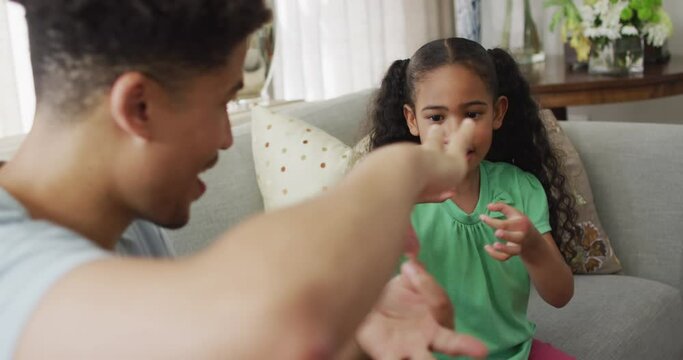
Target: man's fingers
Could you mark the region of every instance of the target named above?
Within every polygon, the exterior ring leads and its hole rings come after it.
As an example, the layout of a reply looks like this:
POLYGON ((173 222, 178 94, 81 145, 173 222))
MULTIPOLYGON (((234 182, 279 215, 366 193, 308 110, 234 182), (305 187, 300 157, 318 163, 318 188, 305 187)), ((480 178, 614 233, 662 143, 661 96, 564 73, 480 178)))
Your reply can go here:
POLYGON ((439 328, 432 343, 432 350, 445 354, 453 356, 468 356, 482 359, 486 357, 488 353, 488 349, 486 347, 480 340, 468 335, 458 334, 453 331, 443 328, 439 328))
POLYGON ((441 152, 444 147, 444 138, 445 134, 443 129, 439 125, 434 125, 429 127, 426 138, 421 145, 429 149, 441 152))
POLYGON ((433 196, 426 197, 419 200, 420 203, 439 203, 451 198, 455 195, 456 195, 456 190, 449 190, 441 193, 437 195, 433 196))
POLYGON ((420 244, 416 233, 411 223, 408 230, 406 234, 405 247, 405 252, 409 257, 414 258, 418 256, 420 249, 420 244))
POLYGON ((412 354, 409 358, 409 359, 414 360, 435 360, 435 358, 430 352, 425 349, 420 349, 422 350, 418 350, 412 354))
MULTIPOLYGON (((432 276, 426 271, 414 260, 410 260, 403 263, 401 270, 401 273, 406 275, 412 286, 417 292, 425 295, 432 294, 432 296, 427 296, 426 299, 431 302, 435 300, 435 297, 443 297, 447 300, 447 296, 442 288, 432 276)), ((432 303, 431 305, 436 305, 432 303)))
POLYGON ((449 139, 447 151, 452 154, 466 154, 467 149, 471 147, 473 139, 474 130, 475 128, 474 123, 472 119, 466 118, 460 125, 457 131, 453 132, 449 137, 449 139))

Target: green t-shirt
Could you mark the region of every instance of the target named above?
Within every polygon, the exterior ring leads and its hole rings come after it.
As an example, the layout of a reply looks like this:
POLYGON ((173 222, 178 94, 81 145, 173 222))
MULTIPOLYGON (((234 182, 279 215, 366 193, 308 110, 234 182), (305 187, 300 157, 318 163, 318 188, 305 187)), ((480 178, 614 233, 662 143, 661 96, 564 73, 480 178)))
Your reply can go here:
MULTIPOLYGON (((502 213, 488 211, 487 205, 494 202, 506 203, 526 214, 541 234, 550 232, 547 200, 543 187, 535 177, 510 164, 483 161, 480 166, 480 194, 475 210, 468 215, 449 199, 442 203, 417 205, 412 214, 412 222, 421 244, 419 258, 428 270, 445 289, 455 306, 457 331, 475 336, 485 342, 489 349, 491 359, 527 359, 530 351, 535 325, 526 318, 530 287, 530 279, 527 271, 519 257, 513 257, 504 262, 493 259, 485 252, 484 245, 499 241, 494 235, 494 230, 480 220, 478 215, 485 214, 494 218, 504 218, 502 213)), ((450 359, 445 356, 439 356, 440 359, 450 359)))

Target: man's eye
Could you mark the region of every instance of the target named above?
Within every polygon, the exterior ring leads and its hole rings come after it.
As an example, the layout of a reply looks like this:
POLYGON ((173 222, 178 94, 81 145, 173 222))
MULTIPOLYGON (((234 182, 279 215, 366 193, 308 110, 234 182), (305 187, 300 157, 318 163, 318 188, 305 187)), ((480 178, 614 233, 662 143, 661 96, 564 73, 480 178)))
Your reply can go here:
POLYGON ((436 122, 442 121, 445 118, 441 115, 432 115, 427 118, 433 121, 436 122))

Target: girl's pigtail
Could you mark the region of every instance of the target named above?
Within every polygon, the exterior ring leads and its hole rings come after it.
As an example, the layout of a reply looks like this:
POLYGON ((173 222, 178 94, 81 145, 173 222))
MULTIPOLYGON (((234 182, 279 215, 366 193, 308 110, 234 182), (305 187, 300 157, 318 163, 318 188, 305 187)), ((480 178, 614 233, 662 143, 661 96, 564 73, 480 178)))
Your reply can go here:
POLYGON ((409 63, 409 59, 394 61, 388 70, 374 99, 371 112, 371 126, 374 130, 370 135, 370 151, 387 144, 399 141, 410 141, 419 142, 419 138, 414 136, 410 133, 405 121, 403 110, 404 104, 408 104, 412 106, 411 98, 407 84, 407 70, 409 63))
POLYGON ((511 163, 537 177, 544 188, 549 202, 550 224, 552 228, 552 235, 559 247, 563 240, 576 239, 580 234, 580 229, 576 223, 577 213, 575 209, 575 200, 569 189, 562 162, 555 149, 551 146, 546 129, 540 117, 538 105, 531 95, 530 88, 513 57, 502 49, 487 50, 495 65, 498 81, 498 95, 508 97, 508 108, 501 128, 494 132, 492 146, 486 158, 491 161, 502 161, 511 163))

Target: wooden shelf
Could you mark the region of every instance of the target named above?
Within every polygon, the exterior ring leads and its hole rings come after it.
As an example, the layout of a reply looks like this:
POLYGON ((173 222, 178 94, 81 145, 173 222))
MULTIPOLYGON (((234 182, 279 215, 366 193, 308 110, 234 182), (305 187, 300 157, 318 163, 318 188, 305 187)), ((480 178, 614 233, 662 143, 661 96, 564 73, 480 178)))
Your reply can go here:
POLYGON ((609 76, 588 74, 586 69, 574 71, 565 64, 563 56, 549 56, 544 63, 520 66, 524 75, 530 84, 532 94, 543 108, 553 109, 557 116, 563 113, 566 120, 566 106, 603 104, 644 100, 683 94, 683 56, 673 55, 667 64, 646 64, 643 74, 632 74, 625 76, 609 76))

